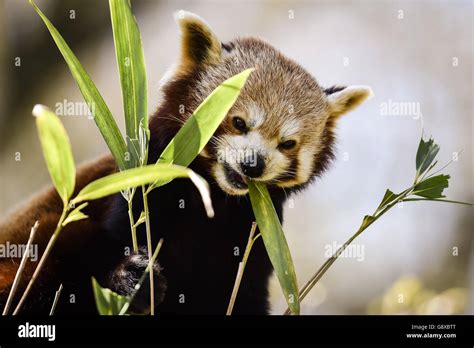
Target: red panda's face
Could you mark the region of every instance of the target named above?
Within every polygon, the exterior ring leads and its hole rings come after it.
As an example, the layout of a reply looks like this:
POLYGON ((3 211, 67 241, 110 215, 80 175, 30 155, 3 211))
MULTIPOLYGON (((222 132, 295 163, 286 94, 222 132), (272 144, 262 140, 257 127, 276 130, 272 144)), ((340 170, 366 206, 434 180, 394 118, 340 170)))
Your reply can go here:
POLYGON ((247 184, 249 180, 261 181, 268 185, 289 188, 302 185, 321 172, 331 155, 332 136, 335 120, 342 114, 352 109, 367 98, 371 91, 366 87, 331 88, 326 90, 320 87, 314 78, 299 65, 281 54, 278 50, 259 39, 245 38, 222 44, 204 21, 195 15, 180 11, 176 16, 182 32, 182 53, 176 76, 192 76, 195 82, 188 92, 186 110, 193 110, 224 80, 251 67, 255 68, 244 86, 238 99, 210 141, 201 154, 211 162, 209 172, 223 191, 232 195, 245 195, 248 191, 247 184))
POLYGON ((212 165, 211 172, 219 186, 228 194, 237 195, 247 194, 247 180, 263 181, 268 185, 275 185, 281 187, 290 187, 302 184, 309 180, 313 172, 313 166, 316 157, 321 148, 319 140, 322 128, 313 123, 305 126, 304 118, 292 117, 282 114, 280 121, 276 124, 267 118, 274 117, 263 108, 251 101, 249 104, 239 110, 234 108, 207 147, 212 147, 212 153, 215 160, 212 165))
POLYGON ((283 101, 273 103, 265 97, 265 93, 272 93, 272 89, 265 91, 259 86, 260 97, 255 98, 256 93, 251 93, 255 86, 253 82, 259 76, 254 76, 243 91, 237 103, 231 110, 206 148, 204 155, 209 154, 213 157, 211 172, 217 183, 226 193, 234 195, 242 195, 247 193, 247 180, 254 180, 264 182, 268 185, 274 185, 285 188, 300 185, 309 181, 313 174, 314 165, 318 154, 324 147, 321 141, 326 117, 324 107, 320 111, 314 110, 312 114, 307 113, 299 114, 300 109, 289 106, 287 110, 283 101))

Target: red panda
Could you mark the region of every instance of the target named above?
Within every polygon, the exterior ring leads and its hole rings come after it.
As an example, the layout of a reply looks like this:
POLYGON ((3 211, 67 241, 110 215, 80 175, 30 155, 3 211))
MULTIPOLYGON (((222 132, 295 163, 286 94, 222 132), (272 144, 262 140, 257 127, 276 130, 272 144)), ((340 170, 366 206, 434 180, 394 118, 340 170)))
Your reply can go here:
MULTIPOLYGON (((264 182, 268 187, 278 215, 282 219, 284 201, 288 195, 304 188, 315 178, 321 175, 334 157, 334 128, 338 117, 355 108, 371 95, 370 87, 359 86, 322 88, 308 72, 267 43, 257 38, 239 38, 222 44, 204 20, 193 14, 182 11, 175 16, 181 31, 181 54, 178 65, 166 77, 161 88, 163 100, 150 121, 149 163, 156 162, 164 148, 199 104, 224 80, 248 68, 255 68, 235 104, 204 149, 189 167, 209 181, 215 213, 214 219, 207 218, 198 193, 188 181, 179 179, 152 191, 149 197, 150 215, 154 245, 162 237, 164 244, 154 269, 157 314, 225 314, 236 274, 254 217, 248 197, 247 183, 249 179, 264 182)), ((144 248, 127 256, 131 246, 130 230, 126 203, 120 195, 113 195, 91 203, 84 211, 90 218, 65 227, 21 313, 47 314, 59 285, 63 283, 64 288, 57 307, 57 314, 96 314, 91 283, 92 275, 103 285, 123 295, 129 295, 149 262, 144 248)), ((61 214, 62 202, 53 188, 49 188, 0 223, 0 243, 26 243, 31 226, 38 220, 40 225, 34 242, 42 253, 61 214)), ((267 314, 269 310, 268 297, 268 280, 273 270, 261 239, 254 244, 234 308, 235 314, 267 314)), ((77 191, 93 180, 118 170, 111 156, 107 155, 81 167, 77 174, 77 191)), ((2 258, 0 262, 0 309, 4 306, 20 261, 16 258, 2 258)), ((146 313, 149 309, 147 286, 143 286, 131 309, 131 313, 146 313)), ((21 294, 31 276, 36 264, 29 261, 17 294, 21 294)), ((137 193, 134 202, 134 214, 137 219, 142 209, 141 194, 137 193)), ((140 246, 147 245, 141 225, 138 232, 140 246)))

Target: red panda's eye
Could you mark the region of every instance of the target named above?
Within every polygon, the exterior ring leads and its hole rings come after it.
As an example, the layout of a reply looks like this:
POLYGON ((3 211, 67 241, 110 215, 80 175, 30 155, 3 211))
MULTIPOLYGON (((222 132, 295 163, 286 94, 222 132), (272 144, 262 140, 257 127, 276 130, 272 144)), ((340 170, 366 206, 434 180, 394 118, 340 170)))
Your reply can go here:
POLYGON ((279 147, 283 149, 290 149, 294 147, 295 147, 296 143, 296 141, 294 140, 289 140, 279 144, 279 147))
POLYGON ((247 127, 245 122, 242 118, 238 117, 234 117, 232 121, 233 121, 233 126, 238 130, 242 132, 246 132, 247 131, 247 127))

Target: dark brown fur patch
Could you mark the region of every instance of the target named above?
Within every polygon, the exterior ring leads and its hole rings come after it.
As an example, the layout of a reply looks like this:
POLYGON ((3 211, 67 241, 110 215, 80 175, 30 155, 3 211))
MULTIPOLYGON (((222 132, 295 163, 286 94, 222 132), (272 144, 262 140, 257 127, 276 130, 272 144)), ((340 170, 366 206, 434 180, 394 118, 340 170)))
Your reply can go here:
POLYGON ((328 95, 344 90, 347 87, 342 86, 338 86, 337 85, 324 89, 325 94, 328 95))
POLYGON ((181 39, 181 60, 179 70, 186 72, 187 71, 195 66, 206 64, 218 63, 220 60, 222 47, 220 42, 203 20, 196 16, 188 13, 188 14, 177 15, 177 21, 180 26, 182 38, 181 39))
POLYGON ((321 148, 319 152, 315 155, 314 161, 313 172, 312 177, 320 177, 329 167, 330 163, 334 160, 335 156, 334 152, 335 140, 334 127, 335 129, 335 121, 333 118, 329 118, 326 123, 326 127, 325 127, 321 136, 321 148))
POLYGON ((235 45, 231 42, 227 42, 229 43, 221 43, 221 46, 225 51, 230 52, 234 49, 235 45))
POLYGON ((187 35, 186 40, 186 49, 191 59, 198 64, 204 62, 208 58, 209 52, 212 46, 212 43, 208 33, 204 32, 200 26, 195 23, 188 23, 186 26, 187 35))

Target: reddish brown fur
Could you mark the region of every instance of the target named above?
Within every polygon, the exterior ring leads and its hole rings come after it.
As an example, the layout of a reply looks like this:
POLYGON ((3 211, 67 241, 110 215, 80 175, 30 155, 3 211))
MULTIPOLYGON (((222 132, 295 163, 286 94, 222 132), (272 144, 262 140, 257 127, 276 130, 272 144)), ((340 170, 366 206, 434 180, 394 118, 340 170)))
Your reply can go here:
MULTIPOLYGON (((62 211, 63 205, 62 201, 54 188, 50 187, 37 195, 19 209, 8 216, 0 223, 0 244, 4 244, 8 241, 12 243, 26 244, 29 237, 31 228, 37 220, 40 221, 33 243, 38 245, 40 256, 54 231, 62 211)), ((65 255, 72 249, 78 249, 78 241, 85 240, 99 229, 99 223, 107 211, 106 207, 109 197, 90 202, 88 207, 83 210, 90 218, 66 226, 57 241, 57 246, 53 252, 53 257, 48 260, 41 279, 49 279, 43 274, 51 274, 54 270, 54 255, 65 255)), ((112 173, 116 171, 116 165, 110 154, 80 166, 77 171, 75 195, 87 184, 99 178, 112 173)), ((1 258, 0 263, 0 298, 4 298, 8 294, 21 260, 17 258, 1 258)), ((31 277, 36 267, 37 262, 28 261, 25 267, 17 294, 21 294, 23 289, 31 277)))

